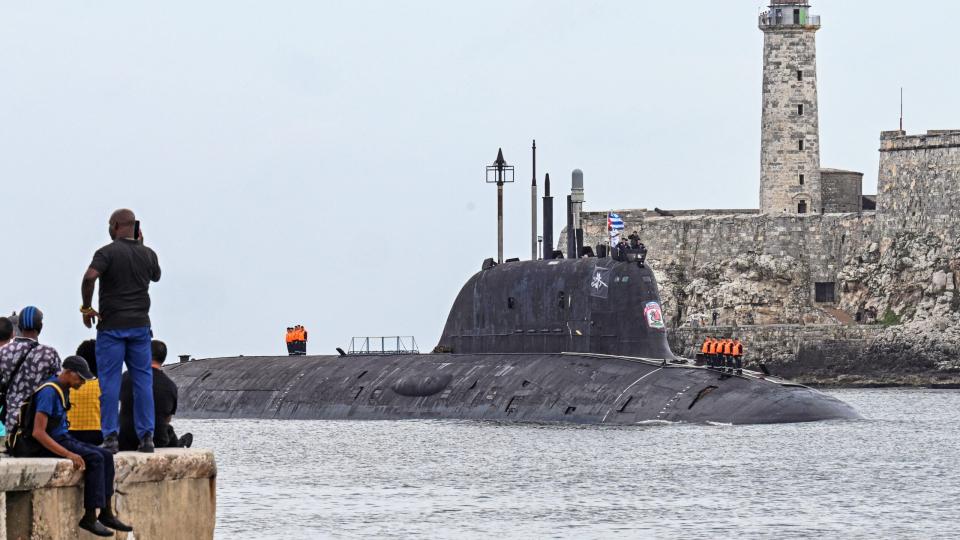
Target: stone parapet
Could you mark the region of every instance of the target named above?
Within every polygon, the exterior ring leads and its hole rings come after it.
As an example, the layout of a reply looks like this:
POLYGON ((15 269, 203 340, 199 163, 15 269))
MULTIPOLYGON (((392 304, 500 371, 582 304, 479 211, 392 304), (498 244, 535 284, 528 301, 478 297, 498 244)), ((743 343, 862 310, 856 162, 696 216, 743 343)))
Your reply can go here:
POLYGON ((907 135, 905 131, 886 131, 881 133, 881 143, 880 152, 890 152, 910 150, 953 148, 960 147, 960 130, 930 130, 925 134, 907 135))
MULTIPOLYGON (((115 456, 117 491, 115 506, 120 517, 135 528, 134 534, 117 533, 117 538, 157 539, 184 538, 196 539, 213 538, 215 523, 216 493, 216 466, 213 453, 209 450, 159 449, 153 454, 122 452, 115 456)), ((0 461, 0 488, 3 492, 5 526, 0 529, 0 539, 28 538, 35 540, 80 538, 76 525, 83 511, 82 472, 74 470, 69 460, 49 458, 20 458, 2 457, 0 461)))

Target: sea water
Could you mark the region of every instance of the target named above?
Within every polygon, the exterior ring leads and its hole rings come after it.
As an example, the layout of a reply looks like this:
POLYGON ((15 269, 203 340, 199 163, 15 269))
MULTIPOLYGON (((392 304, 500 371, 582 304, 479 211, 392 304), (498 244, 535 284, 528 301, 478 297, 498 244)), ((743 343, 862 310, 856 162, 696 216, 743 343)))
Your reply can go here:
POLYGON ((619 427, 519 424, 457 421, 349 421, 177 420, 178 432, 193 431, 196 446, 214 449, 218 463, 216 538, 533 538, 773 538, 796 537, 847 538, 960 538, 960 391, 892 390, 845 390, 828 392, 856 407, 868 420, 755 426, 659 424, 619 427))

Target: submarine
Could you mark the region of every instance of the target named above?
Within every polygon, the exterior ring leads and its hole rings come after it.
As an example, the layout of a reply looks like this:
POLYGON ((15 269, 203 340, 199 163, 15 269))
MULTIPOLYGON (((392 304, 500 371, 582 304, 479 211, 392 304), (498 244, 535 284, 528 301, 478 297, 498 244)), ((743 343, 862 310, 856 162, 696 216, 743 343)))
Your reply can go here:
POLYGON ((178 417, 195 418, 327 419, 446 419, 546 423, 631 425, 661 422, 762 424, 861 419, 860 414, 845 402, 800 384, 745 369, 742 375, 728 375, 673 355, 668 344, 657 283, 652 269, 633 253, 610 256, 497 262, 489 258, 461 289, 452 306, 439 342, 430 354, 360 354, 210 358, 166 366, 165 370, 180 388, 178 417))

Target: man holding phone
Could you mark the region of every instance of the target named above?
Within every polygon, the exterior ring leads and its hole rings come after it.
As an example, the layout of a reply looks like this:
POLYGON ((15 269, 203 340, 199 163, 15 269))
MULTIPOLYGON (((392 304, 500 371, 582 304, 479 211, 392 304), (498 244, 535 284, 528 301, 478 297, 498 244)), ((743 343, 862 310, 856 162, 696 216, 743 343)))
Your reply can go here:
POLYGON ((150 282, 159 282, 161 272, 155 251, 143 245, 143 237, 133 211, 121 208, 112 214, 109 221, 109 233, 113 242, 97 250, 83 278, 81 289, 83 324, 89 328, 97 322, 96 354, 101 391, 101 428, 104 439, 102 447, 114 453, 118 451, 119 415, 119 398, 123 363, 127 366, 133 384, 134 404, 134 423, 140 443, 137 451, 154 452, 154 405, 151 360, 152 331, 149 317, 150 299, 148 291, 150 282), (99 279, 99 312, 92 307, 93 293, 99 279))

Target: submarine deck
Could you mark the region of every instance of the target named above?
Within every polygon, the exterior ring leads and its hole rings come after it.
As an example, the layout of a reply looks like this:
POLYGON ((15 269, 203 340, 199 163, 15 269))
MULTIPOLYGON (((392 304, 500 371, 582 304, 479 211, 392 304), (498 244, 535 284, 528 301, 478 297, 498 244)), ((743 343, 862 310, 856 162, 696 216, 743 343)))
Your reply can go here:
POLYGON ((598 424, 632 424, 648 421, 717 422, 740 424, 793 422, 860 418, 847 404, 805 386, 751 372, 725 377, 705 367, 646 358, 577 352, 533 354, 523 353, 245 357, 207 359, 169 366, 166 371, 180 387, 182 417, 213 418, 374 419, 438 418, 598 424))

